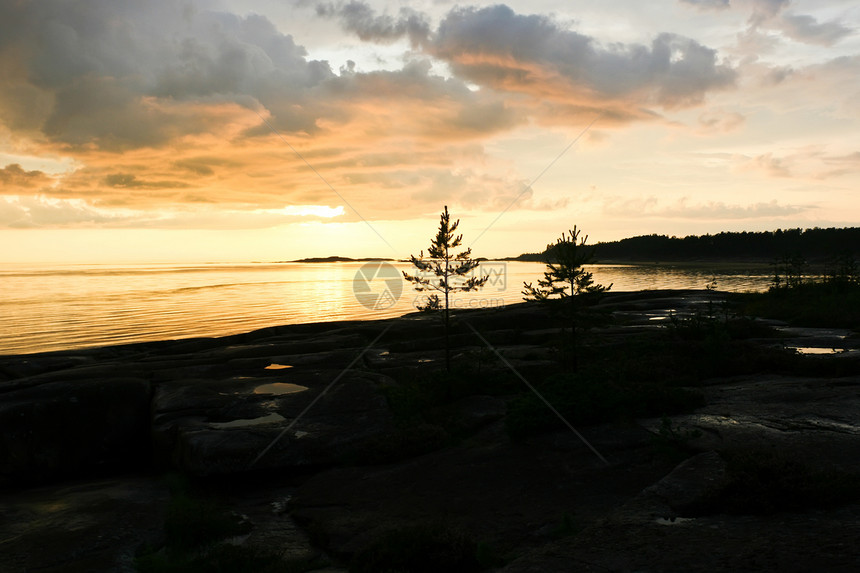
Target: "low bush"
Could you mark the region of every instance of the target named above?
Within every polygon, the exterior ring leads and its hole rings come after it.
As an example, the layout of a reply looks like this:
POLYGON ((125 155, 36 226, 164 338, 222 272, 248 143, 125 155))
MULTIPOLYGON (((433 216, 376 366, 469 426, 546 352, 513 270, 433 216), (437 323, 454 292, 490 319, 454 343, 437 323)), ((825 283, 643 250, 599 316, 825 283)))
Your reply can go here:
POLYGON ((860 500, 860 475, 843 471, 813 468, 804 462, 773 451, 749 450, 725 454, 727 465, 727 472, 723 481, 699 503, 689 509, 689 515, 703 515, 719 513, 738 514, 771 514, 784 511, 799 511, 808 509, 833 507, 860 500))
MULTIPOLYGON (((589 373, 582 372, 577 374, 563 374, 550 377, 537 390, 570 423, 576 425, 592 425, 607 422, 618 422, 637 417, 684 413, 704 405, 703 395, 698 391, 656 383, 647 383, 639 381, 615 380, 605 374, 589 373)), ((517 438, 564 427, 563 423, 551 412, 540 398, 532 393, 526 393, 510 402, 506 419, 506 426, 511 437, 517 438)))
POLYGON ((784 287, 774 288, 764 293, 753 293, 735 296, 735 300, 740 304, 746 314, 750 315, 784 320, 798 326, 846 328, 858 329, 860 325, 860 283, 805 282, 789 288, 784 287))

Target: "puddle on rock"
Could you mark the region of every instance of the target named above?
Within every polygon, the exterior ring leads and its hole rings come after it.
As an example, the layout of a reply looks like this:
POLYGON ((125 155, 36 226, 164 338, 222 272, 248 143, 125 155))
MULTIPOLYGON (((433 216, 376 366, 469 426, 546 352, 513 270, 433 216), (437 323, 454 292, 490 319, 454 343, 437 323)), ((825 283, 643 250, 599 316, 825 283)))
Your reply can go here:
POLYGON ((823 355, 842 354, 850 352, 852 350, 835 348, 817 347, 787 347, 794 350, 801 354, 808 355, 823 355))
POLYGON ((274 363, 271 364, 265 367, 266 370, 279 370, 291 368, 293 367, 290 365, 285 365, 274 363))
POLYGON ((307 387, 296 384, 288 383, 268 383, 255 387, 254 394, 267 394, 282 395, 296 393, 304 391, 308 389, 307 387))
POLYGON ((221 429, 228 428, 247 427, 270 423, 282 422, 286 419, 278 413, 273 413, 262 417, 250 419, 239 419, 228 422, 215 422, 209 423, 210 426, 221 429))

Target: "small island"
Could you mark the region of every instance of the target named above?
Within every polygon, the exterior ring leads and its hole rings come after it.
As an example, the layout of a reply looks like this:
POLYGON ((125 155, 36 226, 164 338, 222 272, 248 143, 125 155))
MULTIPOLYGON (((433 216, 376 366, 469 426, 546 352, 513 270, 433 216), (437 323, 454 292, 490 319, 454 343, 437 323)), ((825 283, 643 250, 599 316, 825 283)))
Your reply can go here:
POLYGON ((371 262, 394 261, 397 259, 379 257, 359 258, 353 258, 338 256, 330 256, 326 257, 313 257, 305 258, 289 261, 280 261, 278 262, 299 263, 324 263, 347 262, 371 262))

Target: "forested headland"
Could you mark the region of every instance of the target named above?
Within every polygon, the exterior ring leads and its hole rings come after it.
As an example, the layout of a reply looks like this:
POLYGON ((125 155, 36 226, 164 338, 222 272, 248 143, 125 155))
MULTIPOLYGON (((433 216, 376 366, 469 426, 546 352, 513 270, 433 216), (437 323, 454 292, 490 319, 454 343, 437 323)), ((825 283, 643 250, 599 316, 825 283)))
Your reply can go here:
MULTIPOLYGON (((860 227, 845 228, 779 229, 775 231, 753 232, 722 232, 718 234, 694 235, 681 238, 655 234, 632 237, 616 241, 595 243, 595 257, 601 262, 618 261, 657 262, 704 261, 726 260, 733 261, 770 262, 788 257, 801 257, 810 262, 824 262, 848 255, 860 255, 860 227)), ((525 253, 511 260, 544 262, 547 254, 546 250, 541 253, 525 253)))

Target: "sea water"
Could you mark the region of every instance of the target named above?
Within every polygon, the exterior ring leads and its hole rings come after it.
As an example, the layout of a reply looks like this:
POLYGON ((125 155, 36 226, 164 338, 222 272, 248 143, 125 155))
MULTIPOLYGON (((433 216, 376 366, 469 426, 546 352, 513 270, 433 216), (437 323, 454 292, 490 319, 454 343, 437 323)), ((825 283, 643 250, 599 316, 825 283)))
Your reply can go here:
MULTIPOLYGON (((269 326, 322 321, 387 318, 413 312, 426 295, 414 291, 410 283, 388 276, 384 280, 372 263, 347 262, 335 263, 160 264, 138 265, 0 265, 0 354, 18 354, 146 341, 235 334, 269 326), (367 298, 384 290, 387 297, 367 298)), ((767 265, 717 265, 590 265, 597 283, 614 284, 612 291, 632 291, 648 289, 703 289, 715 278, 717 289, 733 291, 766 290, 771 276, 767 265)), ((537 282, 546 267, 539 263, 509 262, 484 262, 478 271, 491 277, 481 291, 455 296, 451 305, 460 308, 498 307, 522 301, 523 281, 537 282)), ((414 271, 408 263, 391 263, 399 271, 414 271)))

